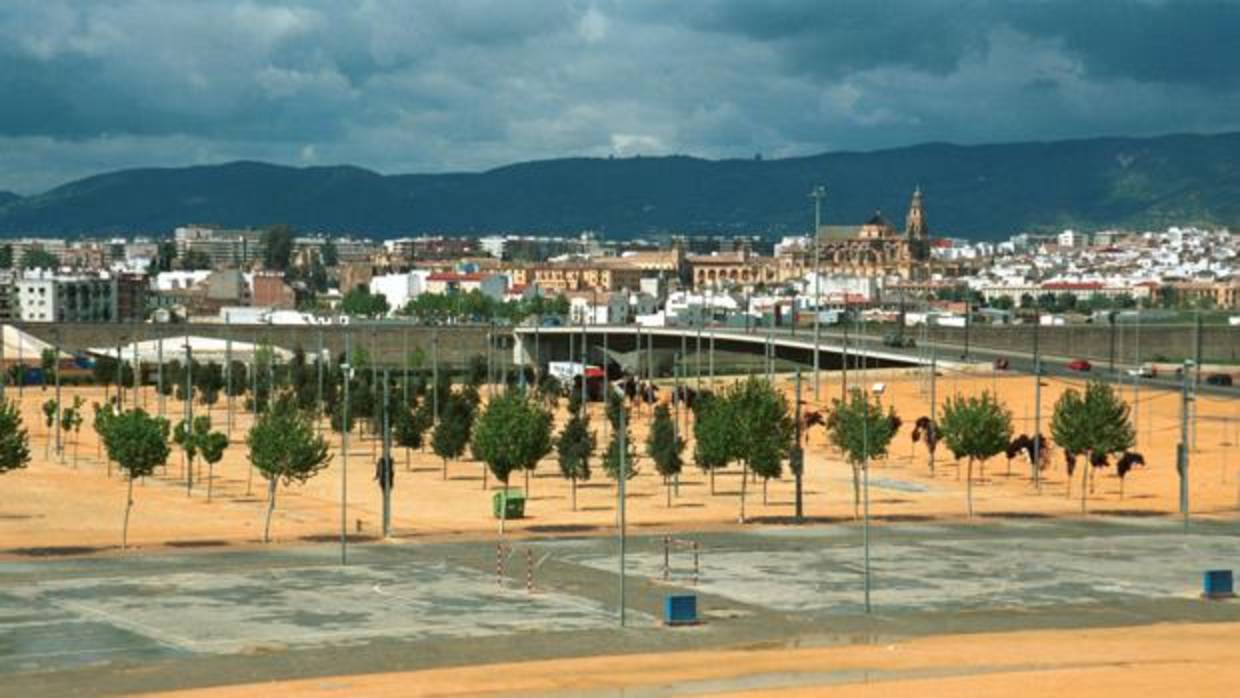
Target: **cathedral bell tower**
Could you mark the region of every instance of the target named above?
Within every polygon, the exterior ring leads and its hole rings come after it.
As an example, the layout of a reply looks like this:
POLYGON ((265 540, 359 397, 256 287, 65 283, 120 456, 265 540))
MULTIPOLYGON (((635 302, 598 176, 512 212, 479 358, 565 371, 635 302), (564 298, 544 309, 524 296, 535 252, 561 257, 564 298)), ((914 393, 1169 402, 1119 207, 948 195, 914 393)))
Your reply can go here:
POLYGON ((923 197, 919 185, 914 192, 906 220, 905 235, 911 240, 919 239, 924 240, 928 238, 928 231, 925 220, 923 206, 923 197))
POLYGON ((930 253, 930 240, 923 207, 923 197, 921 189, 918 185, 914 192, 906 220, 905 236, 911 258, 916 262, 923 263, 929 259, 930 253))

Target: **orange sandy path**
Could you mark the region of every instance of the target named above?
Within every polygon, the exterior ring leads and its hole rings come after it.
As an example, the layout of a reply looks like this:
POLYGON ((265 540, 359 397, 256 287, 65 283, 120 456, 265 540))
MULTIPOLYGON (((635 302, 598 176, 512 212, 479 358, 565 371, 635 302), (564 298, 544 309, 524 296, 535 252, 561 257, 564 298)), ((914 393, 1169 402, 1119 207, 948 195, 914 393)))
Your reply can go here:
MULTIPOLYGON (((46 434, 39 405, 53 393, 27 387, 22 405, 35 459, 29 468, 2 476, 7 497, 0 507, 0 548, 118 545, 125 493, 122 479, 109 477, 97 453, 89 406, 79 435, 78 468, 72 467, 73 437, 68 439, 64 464, 44 457, 46 434)), ((243 439, 250 417, 240 414, 233 431, 234 443, 216 470, 215 501, 207 504, 205 485, 196 482, 192 498, 185 494, 179 450, 175 449, 167 474, 137 485, 129 540, 138 547, 197 541, 252 543, 261 535, 266 490, 256 477, 250 497, 245 494, 248 466, 243 439)), ((871 371, 865 380, 887 382, 886 402, 894 405, 905 422, 888 459, 873 466, 872 514, 878 516, 954 519, 964 516, 964 484, 945 449, 940 447, 938 477, 929 478, 924 447, 913 448, 909 436, 914 418, 929 412, 918 378, 907 370, 871 371), (929 486, 927 492, 911 492, 881 487, 884 478, 929 486)), ((493 533, 488 491, 481 489, 482 464, 471 461, 449 463, 450 480, 441 480, 441 462, 431 453, 412 453, 413 473, 404 470, 404 453, 399 451, 393 517, 397 537, 493 533)), ((1142 388, 1139 405, 1139 447, 1150 465, 1130 473, 1122 502, 1113 467, 1102 474, 1088 503, 1091 511, 1176 511, 1178 482, 1173 463, 1178 430, 1178 392, 1142 388)), ((639 461, 640 474, 629 485, 628 519, 633 526, 657 529, 725 526, 737 521, 739 476, 735 470, 717 475, 719 496, 709 496, 706 477, 689 462, 673 509, 665 508, 665 492, 647 459, 639 461)), ((1232 516, 1240 489, 1240 402, 1202 396, 1198 404, 1198 451, 1191 455, 1193 512, 1232 516)), ((595 461, 593 480, 579 489, 579 510, 571 511, 568 483, 559 477, 553 455, 544 461, 533 481, 527 518, 509 525, 515 532, 605 529, 614 525, 615 490, 595 461)), ((1070 499, 1066 499, 1062 454, 1056 449, 1043 494, 1034 494, 1023 459, 1014 463, 1015 478, 1004 477, 1005 459, 1001 456, 987 464, 985 481, 974 486, 976 513, 1028 512, 1051 515, 1078 515, 1080 469, 1070 499)), ((302 487, 280 488, 272 534, 280 542, 339 534, 340 460, 302 487)), ((810 434, 805 490, 807 515, 843 519, 852 515, 851 470, 827 447, 820 426, 810 434)), ((1033 431, 1033 378, 994 376, 987 370, 971 375, 948 371, 938 380, 938 397, 996 387, 1015 418, 1018 433, 1033 431)), ((372 440, 353 440, 349 462, 349 532, 360 519, 365 535, 377 533, 380 493, 373 480, 372 440)), ((787 475, 769 484, 769 505, 762 504, 762 486, 750 484, 747 511, 751 518, 791 516, 793 480, 787 475)), ((1045 378, 1042 415, 1045 433, 1054 402, 1067 381, 1045 378)), ((102 388, 64 388, 64 402, 80 393, 89 403, 103 399, 102 388)), ((644 409, 632 432, 641 452, 649 413, 644 409)), ((830 376, 823 385, 823 400, 839 394, 839 376, 830 376)), ((592 423, 603 446, 601 408, 595 404, 592 423)), ((140 399, 154 412, 157 397, 148 387, 140 399)), ((218 428, 224 425, 223 402, 212 411, 218 428)), ((169 409, 179 417, 182 404, 169 399, 169 409)), ((783 376, 780 383, 791 395, 791 380, 783 376)), ((806 400, 813 398, 808 377, 804 386, 806 400)))
POLYGON ((617 689, 682 685, 687 682, 723 682, 719 695, 798 697, 803 696, 1004 696, 1051 695, 1068 697, 1110 694, 1130 698, 1178 696, 1233 696, 1240 677, 1240 650, 1235 643, 1240 624, 1165 624, 1134 628, 938 636, 891 643, 826 647, 707 651, 584 658, 300 680, 172 692, 158 695, 182 698, 228 698, 247 695, 384 697, 391 696, 488 696, 508 693, 549 694, 558 691, 614 695, 617 689), (872 674, 833 676, 832 672, 868 672, 872 674))

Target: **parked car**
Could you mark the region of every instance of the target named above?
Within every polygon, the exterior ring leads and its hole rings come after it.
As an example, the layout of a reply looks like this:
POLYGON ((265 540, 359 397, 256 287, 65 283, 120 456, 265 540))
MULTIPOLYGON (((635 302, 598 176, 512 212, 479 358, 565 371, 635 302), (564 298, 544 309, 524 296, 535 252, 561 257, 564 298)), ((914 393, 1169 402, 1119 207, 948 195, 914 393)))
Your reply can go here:
POLYGON ((995 370, 1007 370, 1009 367, 1009 362, 1007 358, 1003 357, 998 357, 994 359, 993 366, 995 370))
POLYGON ((1148 378, 1154 377, 1156 373, 1152 366, 1144 365, 1139 367, 1128 369, 1126 373, 1131 377, 1148 378))
POLYGON ((1081 372, 1088 372, 1092 369, 1092 365, 1087 361, 1083 359, 1077 359, 1068 363, 1067 367, 1069 370, 1081 372))
POLYGON ((1205 382, 1210 385, 1219 386, 1233 386, 1233 380, 1231 376, 1227 374, 1219 374, 1217 373, 1208 375, 1205 379, 1205 382))

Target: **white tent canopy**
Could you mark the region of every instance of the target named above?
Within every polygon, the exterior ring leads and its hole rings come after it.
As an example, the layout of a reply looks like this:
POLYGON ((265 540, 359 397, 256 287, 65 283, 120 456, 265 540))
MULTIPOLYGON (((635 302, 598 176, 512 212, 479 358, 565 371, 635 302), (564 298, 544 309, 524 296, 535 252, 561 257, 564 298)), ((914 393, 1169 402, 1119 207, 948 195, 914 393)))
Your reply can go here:
MULTIPOLYGON (((199 363, 214 362, 224 364, 231 350, 231 359, 248 364, 254 362, 255 356, 262 346, 254 343, 232 340, 230 350, 226 339, 186 335, 163 337, 162 342, 162 358, 165 363, 174 361, 185 362, 187 344, 192 352, 193 359, 199 363)), ((144 363, 158 363, 160 355, 159 340, 144 340, 119 347, 121 359, 133 363, 136 351, 138 361, 144 363)), ((116 358, 118 347, 101 347, 87 349, 92 355, 116 358)), ((293 356, 293 351, 272 345, 271 349, 278 361, 289 361, 293 356)))
MULTIPOLYGON (((36 363, 41 360, 42 352, 46 349, 53 349, 52 345, 11 325, 0 325, 2 329, 3 353, 3 359, 7 362, 14 362, 23 361, 36 363)), ((60 358, 72 358, 72 355, 61 351, 60 358)))

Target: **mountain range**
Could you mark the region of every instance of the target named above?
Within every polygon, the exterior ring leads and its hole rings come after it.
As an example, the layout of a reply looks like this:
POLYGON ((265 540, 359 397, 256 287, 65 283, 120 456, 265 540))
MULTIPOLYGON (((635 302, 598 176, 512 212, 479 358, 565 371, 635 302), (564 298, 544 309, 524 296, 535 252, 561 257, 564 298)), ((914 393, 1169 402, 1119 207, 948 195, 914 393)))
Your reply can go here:
POLYGON ((413 234, 575 233, 592 228, 613 239, 674 232, 777 234, 808 231, 814 218, 808 192, 818 183, 828 188, 822 211, 824 224, 859 224, 879 209, 899 227, 915 186, 924 192, 931 234, 993 240, 1024 230, 1240 223, 1240 134, 1174 135, 1146 138, 1104 138, 966 146, 936 143, 866 152, 832 152, 806 157, 711 160, 685 156, 556 159, 515 164, 475 173, 384 175, 354 166, 293 167, 253 162, 169 168, 128 169, 87 177, 26 198, 0 191, 0 234, 98 234, 131 232, 160 233, 190 222, 238 227, 288 223, 302 230, 389 236, 413 234))

